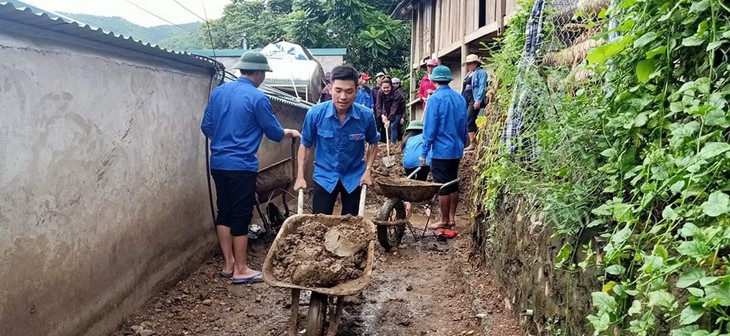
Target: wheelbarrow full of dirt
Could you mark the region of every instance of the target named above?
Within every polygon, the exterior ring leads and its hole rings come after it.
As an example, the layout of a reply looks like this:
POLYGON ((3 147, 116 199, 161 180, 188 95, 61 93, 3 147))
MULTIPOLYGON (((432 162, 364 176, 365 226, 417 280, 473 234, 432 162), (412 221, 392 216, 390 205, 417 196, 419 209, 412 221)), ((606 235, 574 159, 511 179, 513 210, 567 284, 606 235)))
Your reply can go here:
POLYGON ((263 267, 264 281, 274 287, 290 288, 292 296, 291 312, 288 335, 296 335, 298 331, 298 312, 301 289, 311 291, 306 330, 306 336, 325 336, 335 336, 344 305, 344 296, 356 294, 363 290, 370 281, 373 266, 375 229, 374 223, 362 216, 367 186, 363 186, 360 203, 360 216, 336 216, 303 214, 303 190, 299 191, 298 214, 287 218, 279 231, 268 252, 263 267), (336 304, 330 306, 330 299, 336 300, 336 304))
MULTIPOLYGON (((373 222, 377 227, 377 237, 381 246, 387 251, 399 245, 402 240, 406 227, 410 229, 411 233, 415 239, 417 239, 410 222, 407 218, 404 202, 419 203, 426 203, 429 208, 435 204, 436 196, 441 189, 458 182, 458 179, 442 184, 416 180, 412 179, 421 168, 418 168, 406 178, 381 177, 375 180, 383 195, 388 198, 380 210, 373 222)), ((427 229, 431 217, 429 214, 420 238, 423 238, 427 229)))

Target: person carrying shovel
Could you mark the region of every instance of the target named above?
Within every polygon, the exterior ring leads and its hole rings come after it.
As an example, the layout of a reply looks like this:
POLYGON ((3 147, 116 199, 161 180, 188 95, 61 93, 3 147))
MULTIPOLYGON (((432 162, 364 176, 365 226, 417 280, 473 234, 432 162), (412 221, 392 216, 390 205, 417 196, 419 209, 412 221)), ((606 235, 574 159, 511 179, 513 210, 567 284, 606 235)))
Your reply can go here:
POLYGON ((247 267, 247 257, 248 227, 252 219, 258 169, 257 151, 264 135, 272 141, 280 142, 286 137, 297 138, 301 135, 297 130, 283 129, 273 113, 270 101, 257 87, 265 80, 266 72, 272 71, 265 56, 258 52, 246 52, 233 67, 242 73, 238 80, 217 87, 212 93, 201 123, 201 130, 210 140, 210 161, 211 173, 216 187, 218 212, 215 225, 218 238, 225 262, 224 269, 219 273, 222 277, 231 278, 234 284, 243 284, 263 281, 260 272, 247 267))
MULTIPOLYGON (((445 66, 436 66, 433 71, 430 78, 435 84, 437 89, 430 97, 426 106, 423 133, 424 140, 422 153, 419 159, 422 165, 426 165, 428 154, 432 156, 430 167, 434 182, 439 183, 446 183, 457 179, 460 161, 463 156, 465 144, 468 140, 466 116, 466 102, 464 97, 450 88, 449 84, 453 79, 450 69, 445 66)), ((455 226, 455 215, 459 197, 459 186, 457 182, 441 189, 439 193, 439 201, 441 213, 441 222, 432 224, 428 227, 448 237, 456 234, 451 228, 455 226)))
POLYGON ((297 178, 294 186, 295 190, 305 189, 307 185, 304 175, 304 168, 308 158, 314 155, 313 190, 313 213, 332 215, 337 197, 341 196, 342 206, 341 215, 358 215, 361 186, 371 184, 371 167, 377 152, 377 144, 381 138, 376 128, 375 118, 371 110, 359 104, 353 104, 358 91, 359 73, 351 66, 337 66, 332 71, 332 101, 318 104, 310 108, 306 115, 302 130, 302 136, 297 159, 298 163, 297 178))

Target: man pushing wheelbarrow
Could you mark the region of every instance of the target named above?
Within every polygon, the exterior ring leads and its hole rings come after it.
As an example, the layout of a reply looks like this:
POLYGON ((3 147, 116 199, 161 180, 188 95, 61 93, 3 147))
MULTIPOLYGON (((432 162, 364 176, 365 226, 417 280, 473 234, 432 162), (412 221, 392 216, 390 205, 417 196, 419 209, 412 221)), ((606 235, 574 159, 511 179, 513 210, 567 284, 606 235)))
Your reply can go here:
POLYGON ((371 221, 363 217, 366 190, 371 181, 370 168, 377 153, 377 144, 380 138, 372 111, 360 105, 353 104, 358 91, 359 74, 354 68, 347 66, 338 66, 331 72, 331 90, 332 100, 313 106, 306 114, 298 155, 297 179, 294 188, 299 193, 298 214, 286 220, 267 255, 264 265, 264 279, 272 286, 292 289, 292 312, 288 334, 295 335, 298 331, 297 325, 300 290, 311 290, 306 332, 306 336, 320 336, 324 333, 330 298, 337 298, 334 310, 330 311, 327 336, 335 336, 344 304, 344 296, 359 293, 369 282, 373 265, 375 228, 371 221), (303 201, 303 191, 307 186, 304 177, 304 166, 310 156, 314 156, 313 215, 302 215, 303 201), (338 195, 342 202, 341 216, 332 216, 338 195))
POLYGON ((332 100, 313 106, 307 113, 302 130, 301 144, 298 153, 298 162, 297 177, 294 190, 305 189, 304 168, 308 158, 314 155, 313 190, 313 213, 332 215, 338 195, 342 198, 342 215, 357 215, 361 190, 361 186, 371 184, 371 167, 377 152, 380 135, 377 130, 374 116, 371 110, 359 105, 353 104, 358 91, 359 73, 351 66, 339 66, 334 68, 331 74, 331 87, 332 100), (367 146, 367 156, 364 155, 367 146))

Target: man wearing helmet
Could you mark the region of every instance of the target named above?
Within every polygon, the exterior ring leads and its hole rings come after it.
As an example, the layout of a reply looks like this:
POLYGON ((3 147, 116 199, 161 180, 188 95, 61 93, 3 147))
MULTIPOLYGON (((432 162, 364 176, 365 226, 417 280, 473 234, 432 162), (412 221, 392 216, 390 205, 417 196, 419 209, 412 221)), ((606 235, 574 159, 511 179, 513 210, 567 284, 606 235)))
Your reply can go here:
POLYGON ((264 134, 271 141, 279 142, 286 137, 297 138, 301 135, 297 130, 283 129, 273 113, 270 101, 257 87, 262 84, 266 76, 266 72, 271 71, 265 56, 258 52, 246 52, 233 67, 240 70, 242 76, 236 81, 224 84, 213 90, 201 124, 201 130, 210 140, 211 157, 210 162, 211 171, 216 187, 218 212, 216 220, 216 231, 225 261, 223 269, 219 274, 226 278, 231 278, 234 284, 254 283, 262 281, 261 272, 249 268, 247 264, 247 255, 248 227, 251 222, 254 203, 258 168, 257 152, 264 134))
MULTIPOLYGON (((422 153, 419 159, 422 165, 427 165, 426 157, 431 154, 431 173, 435 183, 446 183, 456 180, 458 176, 459 164, 462 157, 465 144, 468 140, 466 116, 466 103, 465 98, 450 88, 449 84, 453 79, 450 69, 445 66, 436 66, 433 71, 430 78, 435 84, 437 88, 429 98, 429 102, 426 106, 423 133, 424 140, 422 153)), ((457 182, 443 187, 439 192, 439 200, 442 220, 429 226, 440 234, 449 237, 455 235, 455 231, 451 230, 455 223, 455 215, 459 197, 459 186, 457 182)))

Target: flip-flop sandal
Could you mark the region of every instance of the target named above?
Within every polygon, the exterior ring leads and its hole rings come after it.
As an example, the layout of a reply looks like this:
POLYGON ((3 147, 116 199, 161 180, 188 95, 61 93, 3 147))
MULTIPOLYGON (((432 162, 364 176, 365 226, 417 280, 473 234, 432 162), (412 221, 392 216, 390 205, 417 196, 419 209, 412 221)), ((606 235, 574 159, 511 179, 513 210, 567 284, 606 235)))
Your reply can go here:
POLYGON ((457 230, 449 229, 444 229, 441 231, 441 235, 446 238, 449 239, 455 238, 458 234, 458 232, 457 230))
POLYGON ((224 271, 220 271, 219 274, 222 278, 232 278, 233 274, 233 272, 229 273, 227 273, 224 271))
POLYGON ((261 277, 262 273, 258 270, 253 276, 245 278, 238 278, 232 277, 231 279, 233 284, 252 284, 256 283, 263 282, 263 278, 261 277))

